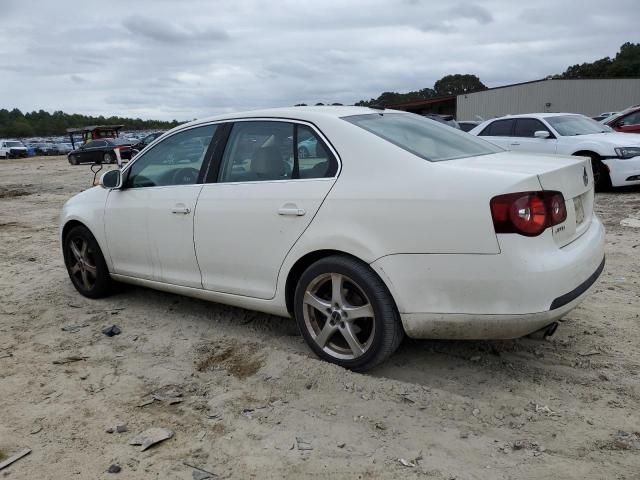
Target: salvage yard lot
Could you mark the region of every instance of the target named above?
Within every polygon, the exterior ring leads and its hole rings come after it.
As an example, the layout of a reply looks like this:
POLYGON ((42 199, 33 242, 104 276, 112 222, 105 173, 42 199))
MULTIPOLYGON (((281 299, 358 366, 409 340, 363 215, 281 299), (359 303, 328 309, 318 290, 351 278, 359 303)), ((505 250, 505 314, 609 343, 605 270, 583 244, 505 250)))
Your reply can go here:
POLYGON ((191 479, 194 465, 223 478, 390 478, 485 479, 564 478, 633 479, 640 470, 640 229, 619 224, 623 219, 640 216, 640 188, 597 195, 596 209, 607 229, 607 266, 593 293, 563 320, 555 336, 545 341, 526 339, 486 342, 406 341, 389 361, 366 375, 356 374, 317 360, 304 344, 293 321, 140 288, 126 287, 109 299, 94 301, 80 296, 71 285, 63 265, 58 240, 58 215, 65 200, 88 186, 93 178, 88 166, 71 167, 63 156, 0 161, 0 447, 0 462, 26 447, 33 451, 4 470, 10 478, 103 478, 112 463, 123 468, 118 478, 154 478, 191 479), (175 436, 143 452, 128 441, 152 426, 175 431, 175 436), (123 330, 111 338, 100 332, 115 323, 123 330), (106 433, 107 428, 126 422, 127 432, 106 433))

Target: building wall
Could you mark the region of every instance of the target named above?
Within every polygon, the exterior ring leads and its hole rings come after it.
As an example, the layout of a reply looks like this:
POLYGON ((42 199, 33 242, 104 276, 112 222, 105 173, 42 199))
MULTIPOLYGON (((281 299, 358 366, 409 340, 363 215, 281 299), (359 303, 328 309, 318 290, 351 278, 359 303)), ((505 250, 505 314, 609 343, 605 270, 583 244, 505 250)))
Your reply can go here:
POLYGON ((511 114, 546 112, 559 112, 580 113, 591 117, 606 111, 618 111, 635 104, 640 104, 640 79, 579 79, 577 80, 545 80, 493 89, 464 95, 457 96, 456 119, 461 120, 476 120, 476 114, 486 119, 511 114))

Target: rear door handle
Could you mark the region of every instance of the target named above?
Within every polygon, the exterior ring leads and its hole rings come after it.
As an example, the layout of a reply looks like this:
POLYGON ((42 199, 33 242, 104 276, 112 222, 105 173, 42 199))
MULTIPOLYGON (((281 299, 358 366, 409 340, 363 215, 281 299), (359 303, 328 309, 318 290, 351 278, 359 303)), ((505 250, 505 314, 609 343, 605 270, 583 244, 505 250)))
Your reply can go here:
POLYGON ((181 204, 176 204, 172 209, 172 213, 175 214, 181 214, 186 215, 190 213, 191 211, 189 208, 181 204))
POLYGON ((301 216, 305 215, 306 211, 304 209, 300 208, 293 204, 286 204, 278 210, 278 214, 281 215, 297 216, 301 216))

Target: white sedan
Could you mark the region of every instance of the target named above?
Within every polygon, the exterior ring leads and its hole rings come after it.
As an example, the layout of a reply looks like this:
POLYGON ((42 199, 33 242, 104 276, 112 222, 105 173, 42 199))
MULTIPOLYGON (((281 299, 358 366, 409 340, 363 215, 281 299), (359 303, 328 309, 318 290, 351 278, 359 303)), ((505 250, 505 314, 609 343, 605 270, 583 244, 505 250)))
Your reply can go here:
POLYGON ((581 115, 561 113, 535 113, 502 117, 484 122, 468 133, 479 136, 503 148, 510 150, 537 153, 558 154, 588 157, 591 161, 597 190, 629 185, 640 185, 640 136, 616 132, 607 126, 581 115))
POLYGON ((593 212, 594 196, 592 173, 588 159, 512 154, 473 136, 410 113, 355 107, 297 107, 219 116, 182 125, 158 138, 122 169, 103 173, 101 185, 76 195, 63 206, 60 232, 65 263, 73 285, 83 295, 94 299, 109 294, 115 280, 296 319, 302 335, 316 355, 350 369, 365 370, 383 361, 397 348, 405 334, 414 338, 475 339, 514 338, 538 331, 552 333, 559 319, 581 302, 604 268, 604 228, 593 212), (302 159, 298 151, 312 138, 316 148, 302 159))

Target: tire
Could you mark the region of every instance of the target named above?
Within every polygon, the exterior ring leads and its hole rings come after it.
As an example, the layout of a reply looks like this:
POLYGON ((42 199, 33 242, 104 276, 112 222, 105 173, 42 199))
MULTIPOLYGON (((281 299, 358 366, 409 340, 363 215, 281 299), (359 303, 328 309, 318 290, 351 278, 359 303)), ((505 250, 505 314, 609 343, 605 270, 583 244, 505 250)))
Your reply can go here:
POLYGON ((113 285, 104 257, 95 238, 86 227, 79 225, 70 230, 63 240, 63 252, 65 264, 70 278, 77 291, 84 296, 93 299, 105 297, 112 293, 113 285))
POLYGON ((105 152, 103 156, 103 163, 108 164, 116 163, 115 162, 115 157, 112 153, 108 152, 105 152))
POLYGON ((587 154, 586 156, 590 158, 593 172, 594 182, 594 187, 595 191, 607 191, 611 189, 612 185, 608 167, 603 163, 599 157, 593 154, 587 154))
POLYGON ((351 257, 335 255, 320 260, 308 267, 299 279, 294 296, 294 309, 296 321, 303 337, 314 353, 324 360, 355 371, 366 371, 386 360, 399 346, 404 336, 404 332, 394 300, 383 282, 367 264, 351 257), (334 289, 334 285, 341 285, 340 290, 334 289))
POLYGON ((79 161, 78 157, 75 155, 70 155, 69 158, 69 163, 72 165, 79 165, 80 162, 79 161))

